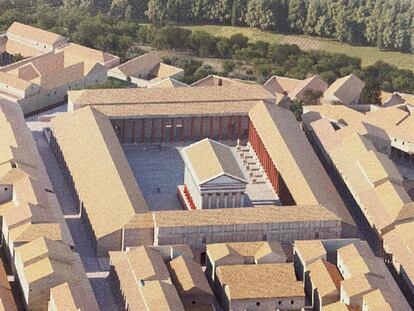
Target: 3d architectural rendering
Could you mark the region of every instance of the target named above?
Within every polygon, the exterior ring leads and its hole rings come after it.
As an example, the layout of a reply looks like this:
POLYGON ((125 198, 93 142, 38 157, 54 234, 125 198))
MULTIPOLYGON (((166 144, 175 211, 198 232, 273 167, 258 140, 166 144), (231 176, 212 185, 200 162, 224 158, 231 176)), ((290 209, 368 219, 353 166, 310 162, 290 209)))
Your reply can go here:
POLYGON ((0 221, 1 225, 0 274, 0 311, 246 311, 304 310, 327 311, 403 311, 414 309, 413 233, 414 229, 414 141, 413 94, 381 92, 378 105, 360 104, 360 98, 367 85, 354 74, 342 77, 329 86, 317 75, 299 75, 308 79, 301 80, 279 76, 279 68, 274 68, 267 76, 254 82, 211 74, 209 65, 196 73, 198 82, 185 75, 197 58, 182 64, 173 57, 168 64, 180 64, 184 69, 162 63, 166 51, 143 52, 138 48, 118 56, 102 51, 70 42, 64 36, 15 22, 0 37, 0 221))
POLYGON ((412 170, 412 158, 410 149, 413 121, 409 106, 405 104, 363 113, 358 112, 348 107, 340 106, 314 106, 307 108, 304 117, 304 127, 327 170, 350 209, 356 221, 374 250, 378 254, 385 257, 386 262, 395 275, 408 300, 413 303, 411 260, 411 229, 413 225, 412 210, 413 179, 412 170))
POLYGON ((182 77, 184 72, 182 69, 163 63, 157 52, 149 52, 149 53, 139 56, 131 60, 117 66, 109 70, 108 75, 111 77, 129 82, 139 87, 152 87, 158 84, 165 79, 173 79, 182 77))

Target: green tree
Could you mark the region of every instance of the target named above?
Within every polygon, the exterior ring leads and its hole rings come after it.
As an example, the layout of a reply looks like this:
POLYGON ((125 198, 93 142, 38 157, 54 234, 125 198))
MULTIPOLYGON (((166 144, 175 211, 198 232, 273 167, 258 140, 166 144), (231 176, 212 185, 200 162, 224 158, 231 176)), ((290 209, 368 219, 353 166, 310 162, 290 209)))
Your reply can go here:
POLYGON ((261 29, 274 29, 277 23, 275 15, 275 9, 276 0, 250 0, 248 3, 246 18, 246 23, 251 27, 255 27, 261 29))
POLYGON ((216 42, 212 36, 208 33, 205 31, 195 31, 190 35, 189 39, 190 45, 201 57, 211 56, 215 55, 217 51, 216 42))
POLYGON ((308 2, 305 0, 291 0, 289 1, 288 10, 288 16, 289 26, 292 31, 300 33, 304 32, 305 22, 306 22, 308 6, 308 2))
POLYGON ((380 87, 379 83, 375 80, 374 79, 370 79, 368 80, 367 80, 364 88, 360 98, 360 102, 363 104, 370 105, 381 105, 381 94, 380 87))
POLYGON ((168 16, 167 5, 167 0, 149 0, 148 3, 148 8, 146 12, 145 13, 148 19, 152 22, 158 23, 162 23, 166 21, 168 16))

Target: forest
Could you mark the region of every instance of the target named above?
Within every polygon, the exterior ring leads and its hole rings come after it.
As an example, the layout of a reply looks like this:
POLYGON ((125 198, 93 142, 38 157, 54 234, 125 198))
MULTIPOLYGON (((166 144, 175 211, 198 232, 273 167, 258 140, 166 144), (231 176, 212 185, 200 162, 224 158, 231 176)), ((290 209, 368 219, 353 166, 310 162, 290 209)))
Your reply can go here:
POLYGON ((197 23, 202 24, 222 24, 248 26, 285 33, 302 34, 334 39, 354 45, 366 45, 405 52, 414 52, 414 1, 407 0, 235 0, 3 0, 0 4, 0 25, 11 18, 19 17, 27 20, 27 12, 34 15, 43 14, 35 11, 40 7, 47 5, 69 9, 77 9, 86 8, 95 14, 100 13, 125 20, 163 24, 173 22, 181 24, 197 23))
MULTIPOLYGON (((176 21, 182 23, 220 23, 236 25, 244 25, 278 32, 300 34, 304 34, 336 39, 341 42, 346 42, 353 45, 367 45, 376 46, 381 49, 393 49, 406 52, 414 52, 414 1, 407 0, 270 0, 165 0, 149 0, 146 16, 152 22, 176 21)), ((134 16, 134 18, 142 18, 145 16, 134 16)), ((130 8, 133 13, 131 1, 130 8)), ((125 5, 128 0, 124 0, 125 5)))
MULTIPOLYGON (((345 12, 351 3, 360 5, 360 11, 370 5, 384 5, 389 2, 384 0, 370 1, 348 1, 314 0, 309 1, 293 0, 288 1, 276 0, 206 0, 148 0, 111 0, 5 0, 0 2, 0 28, 5 30, 14 20, 29 24, 64 35, 74 42, 118 55, 125 61, 143 53, 136 45, 146 44, 158 49, 188 49, 200 57, 213 57, 223 59, 223 70, 215 73, 211 67, 190 59, 167 58, 165 61, 184 68, 186 73, 185 82, 190 83, 211 73, 263 82, 272 75, 278 75, 301 79, 317 73, 328 83, 332 83, 336 78, 352 73, 365 80, 368 86, 365 96, 367 102, 378 103, 379 90, 414 93, 414 75, 412 71, 398 68, 382 62, 363 68, 360 59, 337 53, 329 53, 322 51, 302 51, 295 45, 271 44, 261 41, 250 42, 248 38, 240 34, 236 34, 228 38, 215 36, 201 30, 192 31, 163 21, 179 20, 187 22, 250 23, 253 19, 251 3, 261 3, 255 10, 260 8, 264 13, 255 13, 256 26, 280 31, 285 30, 279 27, 289 27, 290 30, 309 29, 312 6, 330 3, 328 7, 340 3, 345 12), (293 18, 294 7, 300 8, 306 16, 301 25, 297 24, 299 18, 293 18), (278 17, 267 18, 265 14, 273 14, 278 11, 278 17), (263 3, 272 3, 277 7, 263 7, 263 3), (182 1, 189 1, 185 6, 182 1), (153 22, 149 24, 146 17, 153 22), (141 23, 142 18, 148 22, 141 23), (199 8, 193 7, 198 3, 199 8), (182 7, 177 8, 181 2, 182 7)), ((358 35, 365 36, 368 25, 366 20, 362 32, 357 31, 358 35)), ((397 1, 396 7, 400 9, 404 6, 404 1, 397 1)), ((363 15, 374 14, 375 10, 367 10, 363 15)), ((333 29, 340 28, 339 24, 332 23, 333 29)), ((376 18, 376 22, 382 22, 385 18, 376 18)), ((398 18, 399 22, 412 20, 398 18)), ((410 42, 411 38, 405 38, 403 42, 410 42)), ((386 30, 377 31, 383 36, 386 30)), ((395 33, 392 38, 401 37, 395 33)), ((328 18, 329 14, 324 13, 324 18, 328 18)), ((339 34, 335 29, 334 34, 339 34)))

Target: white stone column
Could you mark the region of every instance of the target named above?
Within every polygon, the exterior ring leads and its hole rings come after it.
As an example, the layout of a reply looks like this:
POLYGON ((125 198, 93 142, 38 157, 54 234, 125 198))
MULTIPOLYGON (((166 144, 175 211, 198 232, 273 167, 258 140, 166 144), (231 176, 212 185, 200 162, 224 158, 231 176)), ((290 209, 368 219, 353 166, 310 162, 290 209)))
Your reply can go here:
POLYGON ((240 206, 243 207, 244 207, 244 203, 245 195, 244 193, 241 193, 241 201, 239 202, 241 202, 240 206))
POLYGON ((203 199, 202 208, 206 208, 207 207, 208 209, 208 203, 209 205, 208 198, 208 194, 206 193, 203 194, 203 199))

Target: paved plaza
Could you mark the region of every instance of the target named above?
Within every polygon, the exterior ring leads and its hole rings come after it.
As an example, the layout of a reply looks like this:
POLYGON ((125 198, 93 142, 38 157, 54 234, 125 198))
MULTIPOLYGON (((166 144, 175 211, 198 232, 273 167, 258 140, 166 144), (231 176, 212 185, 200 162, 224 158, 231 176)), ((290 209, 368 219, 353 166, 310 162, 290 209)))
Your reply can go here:
POLYGON ((177 186, 184 184, 184 164, 179 151, 184 145, 173 145, 169 144, 164 147, 157 145, 144 145, 140 146, 124 147, 124 151, 133 172, 146 201, 151 210, 155 211, 160 210, 172 210, 183 209, 177 195, 177 186))
MULTIPOLYGON (((183 208, 178 198, 177 193, 178 185, 183 185, 184 181, 184 164, 179 150, 190 144, 167 144, 163 146, 159 145, 150 145, 124 146, 124 151, 133 172, 145 199, 150 209, 154 211, 161 210, 174 210, 183 208)), ((246 206, 269 204, 279 204, 279 200, 268 179, 263 183, 253 184, 250 178, 246 177, 249 182, 246 188, 246 206)), ((247 176, 247 172, 240 161, 238 162, 243 172, 247 176)), ((234 157, 238 158, 236 152, 234 157)))

